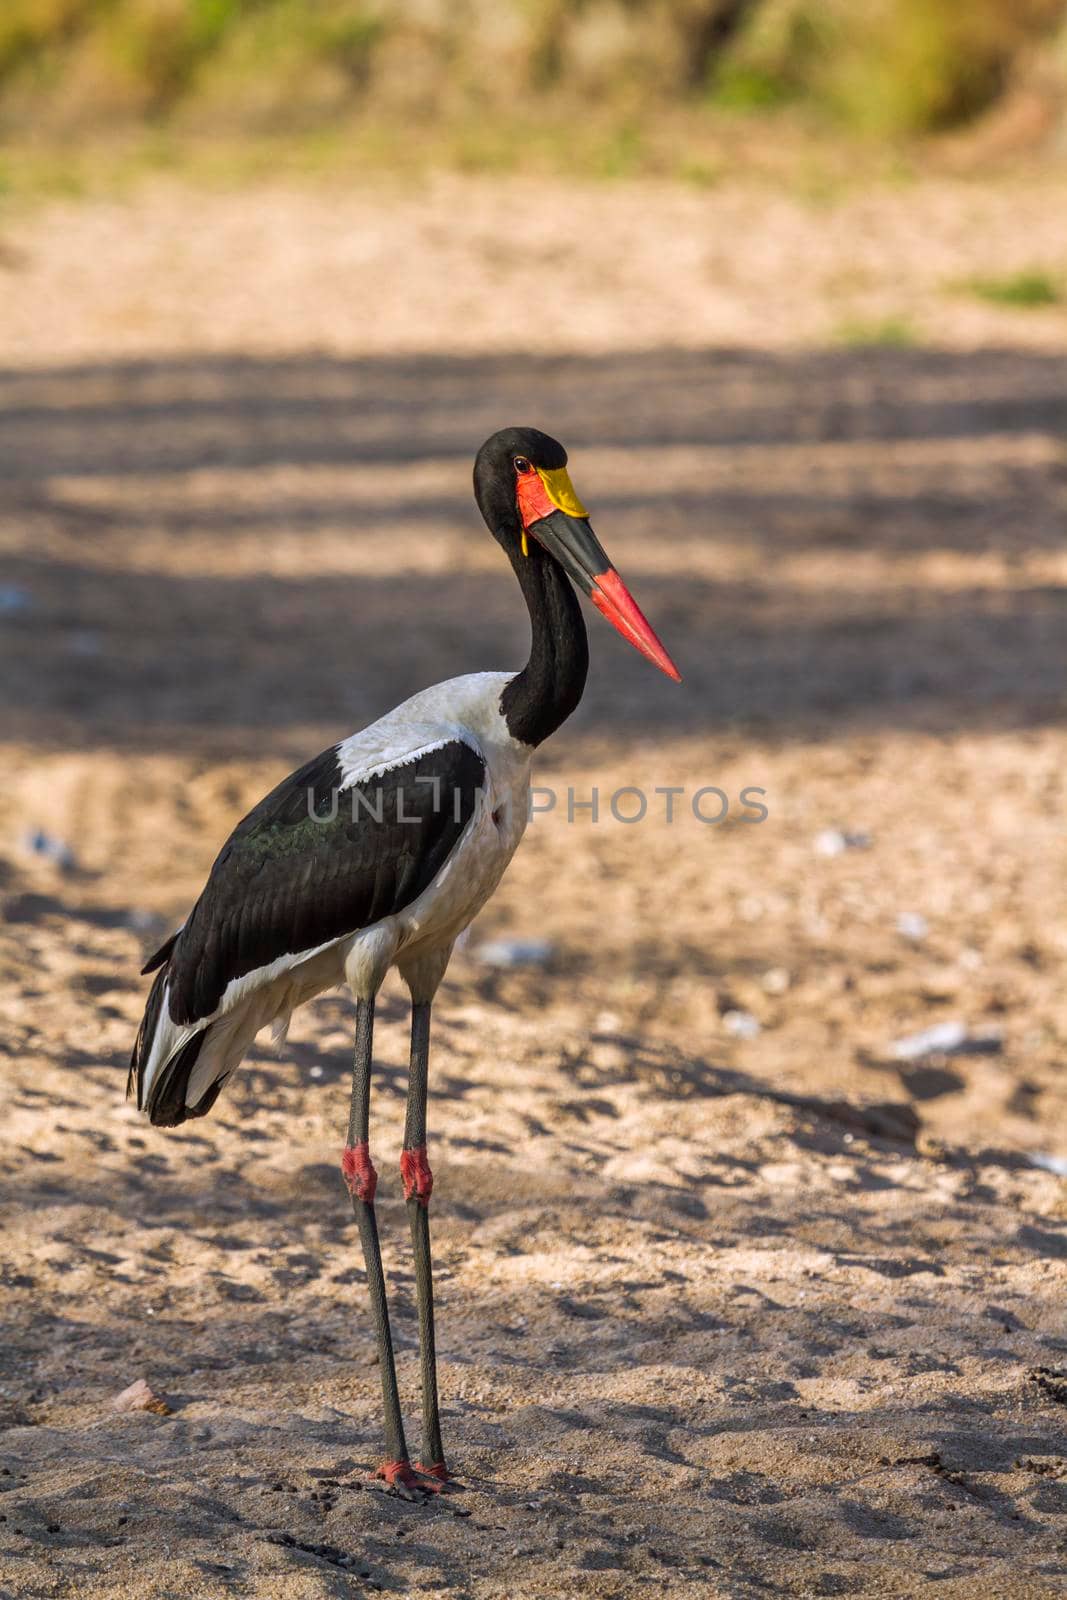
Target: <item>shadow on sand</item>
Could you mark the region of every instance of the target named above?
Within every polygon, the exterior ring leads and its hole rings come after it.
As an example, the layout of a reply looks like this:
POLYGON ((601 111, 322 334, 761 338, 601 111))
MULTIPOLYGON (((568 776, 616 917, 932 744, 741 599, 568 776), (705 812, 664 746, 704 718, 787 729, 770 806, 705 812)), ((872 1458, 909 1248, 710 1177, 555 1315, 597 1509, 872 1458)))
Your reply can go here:
POLYGON ((1061 715, 1060 675, 1067 644, 1067 589, 1024 579, 991 587, 971 576, 930 584, 916 566, 929 555, 1014 562, 1061 549, 1066 474, 1055 445, 1067 422, 1060 360, 1037 353, 847 351, 774 355, 741 351, 663 352, 535 362, 504 358, 346 361, 319 354, 282 360, 210 357, 78 366, 0 376, 0 515, 11 531, 4 582, 30 599, 2 619, 0 665, 16 732, 30 741, 193 747, 211 731, 240 750, 315 724, 347 732, 436 677, 522 660, 527 637, 519 600, 507 572, 479 563, 435 572, 410 561, 432 539, 485 540, 469 494, 468 462, 481 438, 505 421, 537 420, 562 436, 579 464, 583 450, 644 451, 641 489, 613 491, 606 471, 594 519, 608 546, 655 541, 657 558, 633 585, 685 670, 687 693, 669 695, 606 629, 597 640, 584 723, 600 732, 754 730, 775 737, 821 737, 844 722, 950 728, 1039 724, 1061 715), (306 540, 307 569, 282 578, 250 562, 239 575, 202 575, 179 551, 190 538, 252 541, 267 569, 273 540, 306 540), (323 535, 379 542, 350 576, 315 570, 323 535), (283 496, 247 496, 247 474, 291 472, 283 496), (155 540, 180 553, 160 574, 145 556, 155 540), (668 450, 687 452, 683 487, 672 487, 668 450), (849 560, 862 547, 880 563, 876 582, 849 560), (371 495, 345 487, 362 468, 378 473, 371 495), (741 548, 752 558, 739 575, 715 554, 741 548), (412 487, 412 471, 431 462, 437 488, 412 487), (697 571, 686 566, 695 540, 710 553, 697 571), (795 559, 817 560, 811 579, 797 583, 795 559), (218 476, 214 493, 191 487, 206 470, 218 476), (381 557, 381 533, 395 539, 395 558, 381 557), (700 453, 718 464, 701 484, 700 453), (317 469, 333 471, 328 487, 315 487, 317 469))

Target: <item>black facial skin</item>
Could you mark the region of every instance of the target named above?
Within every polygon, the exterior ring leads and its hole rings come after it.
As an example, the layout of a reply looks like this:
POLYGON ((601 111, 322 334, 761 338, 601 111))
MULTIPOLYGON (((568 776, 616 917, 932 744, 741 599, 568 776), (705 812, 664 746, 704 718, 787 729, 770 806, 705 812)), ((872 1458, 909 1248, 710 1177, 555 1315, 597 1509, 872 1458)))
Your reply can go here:
POLYGON ((567 453, 559 442, 539 430, 529 427, 514 427, 501 430, 487 439, 477 454, 474 469, 474 492, 480 510, 490 530, 510 553, 509 542, 513 538, 521 542, 522 528, 516 505, 516 458, 523 458, 536 468, 555 471, 567 465, 567 453))
MULTIPOLYGON (((567 466, 567 452, 556 440, 534 428, 510 428, 493 435, 479 451, 474 470, 475 495, 489 528, 510 553, 517 538, 521 549, 522 525, 516 503, 516 478, 533 469, 554 470, 567 466)), ((610 563, 586 519, 573 518, 558 509, 539 521, 533 529, 533 536, 560 564, 569 577, 587 594, 592 590, 591 578, 609 569, 610 563)), ((534 540, 527 538, 528 553, 534 540)))

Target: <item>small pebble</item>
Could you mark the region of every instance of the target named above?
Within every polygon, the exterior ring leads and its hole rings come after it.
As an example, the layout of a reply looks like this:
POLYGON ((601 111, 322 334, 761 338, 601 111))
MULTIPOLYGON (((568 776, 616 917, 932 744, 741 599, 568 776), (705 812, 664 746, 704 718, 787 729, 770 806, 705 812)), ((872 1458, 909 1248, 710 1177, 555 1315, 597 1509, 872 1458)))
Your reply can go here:
POLYGON ((871 848, 871 837, 863 832, 845 832, 834 829, 827 829, 822 831, 815 837, 814 846, 816 853, 826 857, 835 857, 851 849, 863 850, 871 848))
POLYGON ((945 1053, 957 1050, 966 1038, 966 1029, 962 1022, 953 1020, 936 1024, 915 1034, 899 1038, 891 1044, 890 1053, 896 1060, 914 1060, 933 1053, 945 1053))
POLYGON ((76 865, 76 858, 72 849, 66 842, 39 829, 28 831, 24 837, 23 844, 27 853, 38 856, 51 862, 63 871, 72 871, 76 865))
POLYGON ((896 919, 896 930, 904 937, 912 940, 919 941, 925 938, 929 931, 929 925, 925 917, 915 912, 903 912, 896 919))
POLYGON ((141 1378, 136 1380, 111 1401, 112 1408, 119 1412, 147 1411, 160 1415, 172 1415, 172 1409, 164 1398, 154 1392, 145 1380, 141 1378))
POLYGON ((917 1033, 894 1040, 890 1047, 890 1053, 893 1059, 904 1061, 918 1060, 933 1054, 961 1055, 998 1054, 1002 1048, 1002 1039, 998 1031, 992 1030, 970 1035, 964 1024, 956 1019, 939 1023, 917 1033))
POLYGON ((779 996, 787 992, 791 983, 791 975, 785 968, 772 968, 764 973, 761 981, 762 987, 766 993, 775 996, 779 996))
POLYGON ((1031 1162, 1034 1166, 1047 1171, 1061 1177, 1067 1178, 1067 1157, 1041 1153, 1033 1153, 1030 1157, 1031 1162))
POLYGON ((486 942, 477 948, 474 955, 485 965, 505 969, 524 967, 545 967, 553 957, 553 945, 547 940, 513 940, 504 938, 486 942))
POLYGON ((722 1016, 722 1023, 725 1030, 735 1038, 744 1039, 753 1039, 761 1033, 761 1026, 757 1018, 747 1011, 729 1010, 722 1016))

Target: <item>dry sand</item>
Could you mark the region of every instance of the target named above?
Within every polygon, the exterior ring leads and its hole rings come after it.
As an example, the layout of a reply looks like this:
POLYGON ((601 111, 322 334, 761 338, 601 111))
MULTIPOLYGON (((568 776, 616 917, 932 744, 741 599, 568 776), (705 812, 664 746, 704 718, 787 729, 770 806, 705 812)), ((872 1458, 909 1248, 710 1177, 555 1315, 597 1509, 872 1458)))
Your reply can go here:
MULTIPOLYGON (((1064 1157, 1065 552, 1063 311, 998 311, 945 287, 969 273, 1067 257, 1067 221, 1056 186, 931 186, 815 204, 773 195, 447 181, 392 205, 376 194, 263 187, 234 197, 159 186, 121 203, 56 204, 3 225, 0 396, 0 673, 6 694, 0 822, 0 986, 4 1215, 0 1596, 494 1597, 1054 1596, 1067 1586, 1065 1186, 1031 1158, 1064 1157), (210 1118, 174 1133, 149 1129, 122 1102, 124 1067, 144 995, 142 953, 184 914, 232 821, 294 762, 436 677, 522 658, 521 604, 469 501, 469 456, 492 427, 522 419, 560 433, 598 530, 687 674, 676 690, 594 620, 588 700, 540 762, 560 806, 537 822, 439 997, 431 1109, 445 1439, 467 1493, 414 1509, 364 1486, 379 1453, 379 1385, 357 1244, 337 1166, 345 1118, 352 1007, 334 994, 299 1016, 279 1057, 259 1049, 210 1118), (682 785, 676 822, 566 821, 566 797, 682 785), (846 319, 905 314, 940 347, 868 352, 827 343, 846 319), (766 822, 702 825, 686 803, 701 785, 766 790, 766 822), (893 1039, 953 1018, 986 1040, 973 1053, 898 1061, 893 1039), (548 970, 492 971, 476 948, 494 935, 551 940, 548 970), (114 1414, 109 1399, 142 1375, 170 1399, 172 1415, 114 1414), (69 842, 77 862, 64 870, 26 849, 33 828, 69 842), (858 836, 837 856, 815 846, 826 829, 858 836)), ((375 1134, 401 1382, 416 1415, 412 1266, 394 1167, 403 1113, 406 1010, 394 987, 381 1005, 375 1134)))

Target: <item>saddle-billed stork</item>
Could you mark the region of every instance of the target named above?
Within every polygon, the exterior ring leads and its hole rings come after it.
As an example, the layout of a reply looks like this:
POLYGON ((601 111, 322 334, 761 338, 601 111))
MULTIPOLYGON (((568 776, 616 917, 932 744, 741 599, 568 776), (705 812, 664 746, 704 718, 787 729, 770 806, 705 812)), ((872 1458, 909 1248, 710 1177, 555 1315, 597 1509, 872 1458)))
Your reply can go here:
POLYGON ((528 607, 533 635, 529 659, 522 671, 463 675, 420 692, 370 726, 333 746, 284 780, 239 823, 218 856, 189 918, 142 969, 156 973, 132 1055, 128 1090, 154 1125, 174 1126, 207 1113, 260 1030, 271 1024, 282 1039, 294 1009, 330 987, 346 982, 356 999, 356 1035, 347 1139, 341 1163, 360 1231, 381 1366, 387 1456, 375 1475, 405 1498, 417 1499, 449 1483, 441 1439, 437 1391, 428 1210, 433 1181, 427 1157, 427 1089, 431 1005, 458 936, 492 895, 525 829, 533 752, 577 708, 588 673, 587 637, 572 581, 637 649, 675 681, 680 675, 596 539, 570 480, 563 446, 535 428, 497 431, 476 454, 473 489, 484 520, 512 563, 528 607), (409 1087, 400 1168, 413 1237, 421 1356, 423 1461, 413 1467, 405 1444, 375 1210, 376 1175, 368 1144, 374 1000, 392 965, 411 991, 412 1011, 409 1087))

